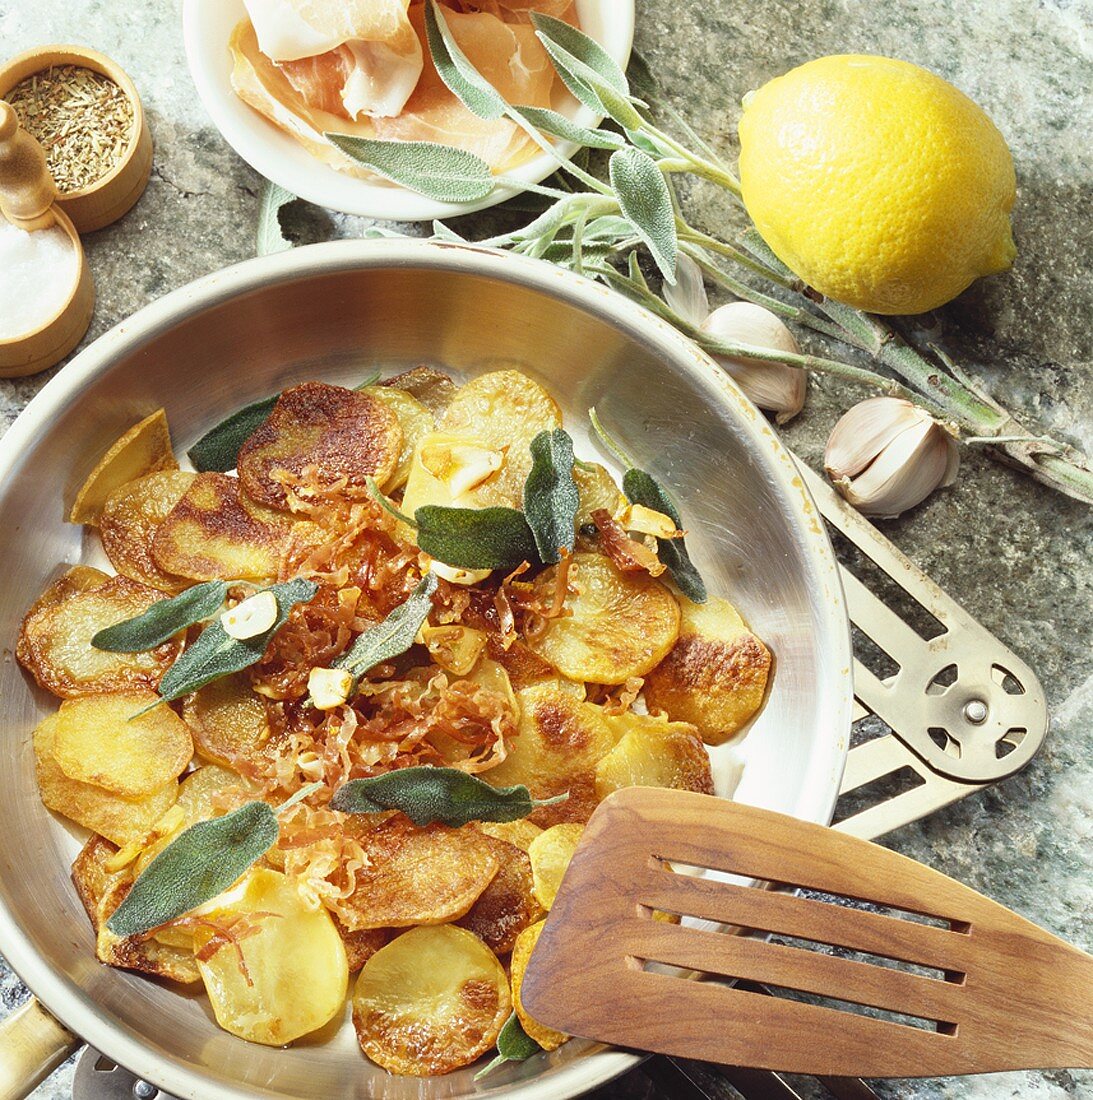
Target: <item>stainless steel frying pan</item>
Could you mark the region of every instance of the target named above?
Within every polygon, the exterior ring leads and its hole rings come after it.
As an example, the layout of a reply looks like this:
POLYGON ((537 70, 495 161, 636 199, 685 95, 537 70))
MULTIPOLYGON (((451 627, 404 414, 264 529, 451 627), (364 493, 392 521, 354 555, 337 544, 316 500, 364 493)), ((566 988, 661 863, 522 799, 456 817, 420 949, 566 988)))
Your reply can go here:
MULTIPOLYGON (((164 405, 180 451, 231 409, 293 383, 314 378, 351 384, 375 367, 390 372, 427 361, 468 376, 514 363, 550 387, 577 438, 592 403, 637 459, 675 492, 709 586, 732 597, 777 657, 771 699, 738 754, 745 765, 736 798, 826 824, 835 803, 849 738, 851 703, 849 631, 837 569, 821 520, 790 458, 762 416, 708 358, 665 323, 601 286, 542 263, 458 245, 385 240, 323 244, 252 261, 207 277, 149 306, 95 342, 48 384, 0 442, 0 630, 5 658, 0 670, 0 716, 6 745, 0 757, 0 949, 43 1005, 24 1013, 20 1035, 0 1027, 0 1095, 16 1095, 75 1041, 49 1015, 120 1064, 178 1097, 220 1100, 266 1097, 414 1100, 503 1095, 524 1100, 561 1100, 581 1093, 636 1064, 636 1056, 577 1042, 497 1072, 476 1085, 470 1069, 431 1081, 391 1077, 362 1058, 349 1026, 281 1051, 247 1044, 217 1029, 205 1001, 95 962, 91 931, 67 876, 81 838, 43 809, 36 790, 30 734, 38 718, 57 704, 30 683, 11 657, 19 622, 27 606, 62 567, 94 553, 80 530, 62 522, 75 491, 105 448, 133 422, 164 405)), ((727 792, 736 749, 716 753, 715 770, 727 792)))

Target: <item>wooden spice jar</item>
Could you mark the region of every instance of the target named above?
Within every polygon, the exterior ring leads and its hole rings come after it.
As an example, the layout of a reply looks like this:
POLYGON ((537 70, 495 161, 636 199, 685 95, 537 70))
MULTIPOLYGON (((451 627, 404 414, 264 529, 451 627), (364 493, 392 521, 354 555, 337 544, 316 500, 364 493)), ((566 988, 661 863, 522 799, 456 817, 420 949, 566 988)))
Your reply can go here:
POLYGON ((151 137, 137 90, 123 69, 102 53, 80 46, 47 46, 32 49, 15 56, 0 67, 0 99, 4 98, 26 80, 39 74, 48 79, 50 71, 70 67, 89 70, 106 78, 118 87, 131 106, 132 122, 121 148, 108 171, 86 183, 66 191, 63 173, 53 170, 59 185, 56 204, 80 233, 87 233, 114 222, 132 208, 143 192, 150 176, 153 153, 151 137))

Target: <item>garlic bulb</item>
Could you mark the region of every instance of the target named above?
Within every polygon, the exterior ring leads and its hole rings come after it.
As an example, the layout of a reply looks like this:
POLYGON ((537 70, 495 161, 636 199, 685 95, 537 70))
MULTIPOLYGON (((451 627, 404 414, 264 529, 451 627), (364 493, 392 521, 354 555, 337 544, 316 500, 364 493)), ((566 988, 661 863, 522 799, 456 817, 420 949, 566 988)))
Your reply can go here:
POLYGON ((825 469, 842 496, 865 515, 891 518, 920 503, 936 488, 946 486, 954 482, 959 466, 959 454, 955 439, 945 428, 926 412, 906 400, 892 397, 875 397, 859 403, 846 412, 836 424, 827 442, 824 458, 825 469))
MULTIPOLYGON (((807 380, 805 371, 789 364, 743 357, 731 357, 714 354, 714 357, 753 402, 762 409, 774 411, 776 423, 784 423, 800 412, 805 400, 807 380)), ((749 302, 740 301, 728 303, 714 310, 700 326, 702 330, 726 342, 751 345, 760 348, 799 354, 801 350, 791 332, 773 312, 749 302)))

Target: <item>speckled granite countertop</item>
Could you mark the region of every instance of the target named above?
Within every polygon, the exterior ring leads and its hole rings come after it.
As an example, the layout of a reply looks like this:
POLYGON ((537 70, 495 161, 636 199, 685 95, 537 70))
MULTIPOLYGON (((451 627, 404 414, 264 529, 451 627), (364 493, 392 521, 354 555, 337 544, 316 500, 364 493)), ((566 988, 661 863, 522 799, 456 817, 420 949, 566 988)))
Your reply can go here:
MULTIPOLYGON (((1014 150, 1020 186, 1014 229, 1021 253, 1012 274, 978 285, 934 318, 936 340, 973 367, 1014 410, 1093 449, 1093 156, 1087 125, 1093 106, 1093 13, 1088 0, 977 0, 810 0, 731 3, 726 0, 638 0, 638 43, 680 111, 719 147, 731 151, 741 95, 794 64, 828 52, 879 52, 923 63, 955 82, 990 112, 1014 150)), ((892 846, 973 886, 1088 950, 1093 940, 1093 514, 978 456, 970 456, 955 487, 883 529, 909 556, 1038 671, 1052 708, 1054 726, 1042 753, 1024 773, 887 838, 892 846)), ((89 340, 170 289, 252 255, 260 179, 227 147, 199 106, 184 61, 177 4, 107 0, 0 0, 0 48, 6 54, 49 42, 81 41, 111 54, 129 71, 141 91, 157 146, 152 182, 137 208, 120 223, 85 240, 100 297, 89 340)), ((889 1100, 1052 1100, 1093 1095, 1093 1074, 1050 1072, 876 1085, 889 1100)), ((799 453, 814 461, 846 395, 824 382, 786 436, 799 453)), ((301 240, 358 235, 364 222, 306 207, 287 211, 288 230, 301 240)), ((0 384, 0 426, 7 427, 48 376, 0 384)), ((667 1100, 675 1090, 658 1090, 639 1072, 596 1095, 667 1100)), ((728 215, 716 197, 699 187, 687 199, 696 224, 716 225, 728 215)), ((0 960, 0 1016, 22 1001, 27 993, 0 960)), ((64 1066, 33 1095, 42 1099, 70 1097, 72 1064, 64 1066)))

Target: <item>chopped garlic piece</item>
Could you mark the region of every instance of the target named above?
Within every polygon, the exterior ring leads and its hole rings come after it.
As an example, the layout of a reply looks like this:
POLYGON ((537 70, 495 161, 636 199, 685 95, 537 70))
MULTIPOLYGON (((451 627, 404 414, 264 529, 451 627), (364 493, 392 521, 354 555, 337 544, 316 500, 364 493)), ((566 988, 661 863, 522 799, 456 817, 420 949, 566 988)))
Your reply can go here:
POLYGON ((308 691, 313 705, 320 710, 331 710, 346 703, 353 686, 353 677, 347 670, 334 668, 312 668, 308 680, 308 691))
POLYGON ((671 538, 677 531, 675 523, 668 515, 639 504, 630 504, 623 509, 620 515, 616 517, 621 526, 628 531, 663 538, 671 538))
POLYGON ((421 463, 431 474, 447 486, 453 500, 479 485, 499 470, 504 462, 504 452, 473 442, 445 442, 423 446, 420 455, 421 463))
POLYGON ((438 576, 454 584, 467 586, 476 584, 486 579, 493 571, 489 569, 464 569, 446 564, 432 559, 429 564, 429 569, 438 576))
POLYGON ((263 591, 247 598, 223 614, 220 621, 225 633, 237 640, 245 640, 266 633, 275 623, 278 616, 278 607, 276 598, 271 591, 263 591))

